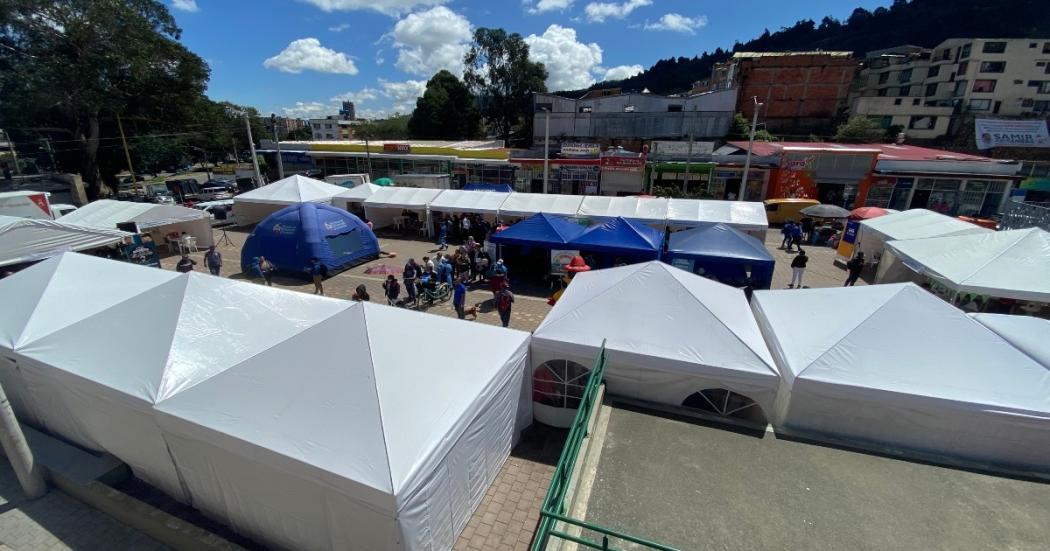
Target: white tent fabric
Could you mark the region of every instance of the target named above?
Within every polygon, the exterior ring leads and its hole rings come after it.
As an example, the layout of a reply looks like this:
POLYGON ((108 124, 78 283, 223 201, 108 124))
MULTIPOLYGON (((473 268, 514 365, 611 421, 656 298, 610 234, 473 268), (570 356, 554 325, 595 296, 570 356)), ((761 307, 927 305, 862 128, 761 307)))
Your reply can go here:
POLYGON ((494 218, 510 194, 504 192, 453 190, 445 190, 428 205, 431 211, 466 213, 475 213, 489 215, 494 218))
POLYGON ((271 214, 287 206, 307 202, 332 203, 333 198, 347 191, 346 188, 299 175, 293 175, 234 197, 233 216, 239 225, 248 225, 259 222, 271 214))
POLYGON ((425 188, 388 187, 378 190, 363 202, 366 217, 372 222, 375 228, 382 228, 393 224, 395 217, 399 216, 402 210, 408 210, 417 212, 429 233, 431 227, 428 206, 445 190, 425 188))
POLYGON ((647 224, 665 224, 668 216, 668 198, 644 197, 585 196, 577 214, 582 217, 609 218, 621 217, 634 219, 647 224))
POLYGON ((500 217, 527 217, 539 213, 544 213, 572 217, 576 216, 585 196, 577 195, 545 194, 515 192, 510 194, 500 208, 500 217))
POLYGON ((911 209, 905 211, 861 221, 858 230, 855 248, 855 252, 864 252, 869 261, 877 261, 882 255, 887 242, 946 236, 986 233, 993 231, 958 219, 924 209, 911 209))
POLYGON ((1012 299, 1050 303, 1050 233, 1038 228, 1024 229, 888 242, 886 246, 888 252, 879 267, 878 283, 900 281, 901 275, 896 275, 893 267, 895 259, 914 272, 928 277, 960 293, 974 293, 1012 299))
POLYGON ((566 359, 590 367, 603 339, 607 340, 608 361, 605 373, 609 391, 615 394, 678 406, 692 394, 705 389, 724 388, 751 398, 769 415, 779 386, 779 376, 742 291, 709 280, 657 261, 578 274, 534 334, 531 351, 534 368, 550 360, 566 359))
POLYGON ((150 231, 156 243, 163 243, 165 234, 173 232, 179 233, 184 232, 196 238, 200 247, 207 247, 214 244, 210 216, 202 211, 175 205, 166 205, 109 200, 98 200, 83 206, 61 218, 63 223, 106 229, 116 229, 118 223, 135 222, 141 231, 150 231))
POLYGON ((994 314, 979 313, 970 315, 979 322, 996 333, 1019 350, 1037 361, 1050 370, 1050 320, 1029 316, 994 314))
POLYGON ((764 242, 766 233, 768 229, 768 221, 763 203, 757 202, 683 199, 669 199, 668 204, 667 223, 673 226, 693 226, 709 223, 722 223, 760 239, 764 242))
POLYGON ((383 186, 379 186, 371 183, 364 183, 344 191, 332 198, 332 205, 345 210, 349 210, 349 203, 362 203, 373 194, 377 190, 383 189, 383 186))
POLYGON ((751 305, 784 380, 777 403, 777 424, 787 430, 902 453, 915 453, 952 462, 961 461, 1002 468, 1050 472, 1050 371, 960 310, 911 283, 861 287, 755 292, 751 305))
POLYGON ((0 216, 0 266, 34 261, 53 256, 62 252, 87 250, 121 242, 126 237, 133 235, 119 230, 88 227, 75 225, 60 221, 0 216))

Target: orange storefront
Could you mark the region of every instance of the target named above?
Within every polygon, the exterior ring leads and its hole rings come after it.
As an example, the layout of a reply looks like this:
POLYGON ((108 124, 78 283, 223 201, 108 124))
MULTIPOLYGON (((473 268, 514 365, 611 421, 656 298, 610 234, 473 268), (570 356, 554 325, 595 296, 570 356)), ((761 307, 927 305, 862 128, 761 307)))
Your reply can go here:
POLYGON ((780 148, 779 166, 771 172, 768 198, 806 198, 818 200, 822 203, 838 205, 848 209, 863 206, 872 182, 872 175, 880 150, 845 146, 831 148, 804 146, 787 146, 780 148))

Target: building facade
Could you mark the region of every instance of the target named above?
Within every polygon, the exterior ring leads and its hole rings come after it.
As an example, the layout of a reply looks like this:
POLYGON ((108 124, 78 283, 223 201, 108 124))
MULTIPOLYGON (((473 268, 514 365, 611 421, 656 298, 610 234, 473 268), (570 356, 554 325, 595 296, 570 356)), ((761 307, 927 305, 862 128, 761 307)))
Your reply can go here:
POLYGON ((343 119, 341 116, 328 116, 328 117, 316 119, 309 119, 309 123, 313 141, 345 141, 354 139, 353 126, 355 121, 343 119))

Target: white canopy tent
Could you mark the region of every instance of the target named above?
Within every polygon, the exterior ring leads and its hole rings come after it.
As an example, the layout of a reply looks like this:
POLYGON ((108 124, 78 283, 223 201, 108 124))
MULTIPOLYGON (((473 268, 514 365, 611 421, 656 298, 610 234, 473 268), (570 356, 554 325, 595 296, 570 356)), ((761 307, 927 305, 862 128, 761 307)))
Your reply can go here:
POLYGON ((764 242, 768 226, 764 203, 758 202, 686 199, 668 199, 667 224, 675 228, 686 228, 711 223, 722 223, 755 237, 764 242))
POLYGON ((122 242, 126 238, 134 234, 114 229, 106 229, 74 225, 59 221, 0 216, 0 266, 4 266, 40 260, 68 251, 79 251, 92 249, 122 242))
POLYGON ((116 229, 118 223, 135 222, 140 232, 149 232, 156 244, 164 243, 166 234, 185 232, 196 239, 199 247, 208 247, 215 244, 209 214, 195 209, 174 205, 166 205, 110 200, 99 200, 87 204, 64 216, 60 221, 68 224, 107 229, 116 229))
POLYGON ((894 213, 860 222, 855 243, 855 252, 864 252, 869 262, 877 263, 883 255, 886 243, 890 241, 900 241, 936 237, 982 233, 987 233, 993 231, 958 219, 924 209, 912 209, 894 213))
POLYGON ((484 191, 450 190, 445 190, 428 205, 431 212, 461 213, 472 213, 481 214, 491 221, 495 221, 502 205, 510 194, 504 192, 484 191))
POLYGON ((363 183, 343 192, 332 198, 332 205, 350 212, 363 212, 363 207, 360 205, 377 190, 383 189, 383 186, 379 186, 371 183, 363 183))
POLYGON ((366 217, 372 222, 375 228, 380 228, 396 224, 395 220, 405 210, 417 212, 429 235, 431 228, 428 205, 444 192, 439 189, 423 188, 387 187, 376 191, 363 202, 366 217))
POLYGON ((970 315, 976 320, 996 333, 1019 350, 1037 361, 1050 371, 1050 320, 1028 316, 979 313, 970 315))
POLYGON ((751 305, 784 380, 777 403, 777 424, 785 430, 876 449, 940 460, 1016 470, 1050 472, 1050 371, 963 312, 912 283, 860 287, 756 292, 751 305))
MULTIPOLYGON (((534 333, 531 349, 533 368, 540 371, 546 363, 568 360, 589 368, 605 338, 608 360, 605 375, 609 393, 680 407, 693 394, 712 389, 725 389, 753 400, 767 415, 771 414, 779 383, 779 376, 742 291, 709 280, 657 261, 578 274, 534 333)), ((755 410, 735 412, 745 416, 755 410)), ((734 398, 733 406, 744 406, 734 398)))
POLYGON ((522 218, 531 216, 538 213, 543 213, 571 217, 577 216, 584 197, 579 195, 541 194, 512 192, 500 207, 500 218, 522 218))
POLYGON ((293 175, 234 197, 233 215, 239 225, 249 225, 259 222, 274 212, 290 205, 311 202, 331 204, 334 197, 348 191, 345 187, 338 186, 300 175, 293 175))
POLYGON ((876 283, 888 283, 911 280, 915 274, 930 278, 959 294, 968 293, 1035 302, 1050 303, 1050 233, 1039 228, 974 233, 954 236, 888 242, 876 278, 876 283))
POLYGON ((662 226, 666 224, 668 213, 668 198, 626 196, 622 197, 604 196, 585 196, 578 211, 579 216, 591 218, 612 218, 619 217, 635 219, 643 223, 662 226))

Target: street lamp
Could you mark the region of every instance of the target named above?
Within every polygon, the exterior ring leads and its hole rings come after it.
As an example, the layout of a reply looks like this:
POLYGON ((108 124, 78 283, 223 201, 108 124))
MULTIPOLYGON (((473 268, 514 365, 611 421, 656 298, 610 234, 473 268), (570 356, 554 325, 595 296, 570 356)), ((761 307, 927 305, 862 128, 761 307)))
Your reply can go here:
POLYGON ((544 151, 543 186, 542 193, 547 194, 548 192, 549 168, 549 129, 550 115, 553 105, 552 103, 540 103, 535 106, 545 113, 544 151))
POLYGON ((757 96, 753 96, 754 110, 752 122, 750 130, 748 146, 745 163, 737 200, 744 201, 744 197, 749 174, 750 165, 753 145, 756 130, 759 108, 765 105, 757 101, 757 96))
POLYGON ((278 133, 277 120, 276 115, 272 113, 270 117, 272 128, 273 128, 274 140, 276 147, 276 151, 279 179, 283 179, 284 177, 283 163, 278 133))
POLYGON ((256 152, 250 126, 250 122, 247 113, 242 111, 230 108, 227 108, 227 113, 233 116, 239 116, 243 117, 246 126, 247 140, 250 148, 250 152, 255 176, 255 188, 263 185, 262 177, 259 166, 256 152))

